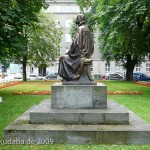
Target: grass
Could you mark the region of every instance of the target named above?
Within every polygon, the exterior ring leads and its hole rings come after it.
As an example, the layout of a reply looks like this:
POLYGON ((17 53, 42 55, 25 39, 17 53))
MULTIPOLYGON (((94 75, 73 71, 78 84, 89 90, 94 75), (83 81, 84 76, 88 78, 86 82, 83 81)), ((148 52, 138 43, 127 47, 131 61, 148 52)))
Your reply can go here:
POLYGON ((127 82, 123 81, 119 82, 115 81, 108 81, 110 82, 105 82, 106 86, 107 84, 108 91, 130 90, 139 91, 143 92, 145 94, 139 95, 114 95, 108 96, 108 99, 112 99, 121 104, 127 107, 142 118, 147 122, 150 123, 150 87, 148 87, 141 85, 134 84, 131 82, 127 82))
MULTIPOLYGON (((50 90, 53 83, 49 82, 44 82, 40 81, 40 82, 36 81, 38 82, 25 82, 21 84, 3 89, 0 89, 0 95, 3 99, 3 101, 0 105, 0 139, 2 138, 4 129, 8 124, 19 116, 32 106, 39 103, 44 99, 50 98, 50 96, 46 95, 12 95, 10 94, 14 91, 23 90, 50 90)), ((107 85, 108 92, 109 91, 132 90, 144 92, 144 94, 142 95, 110 95, 109 94, 108 99, 112 99, 123 105, 124 105, 130 109, 142 118, 147 122, 150 123, 150 87, 134 84, 130 82, 120 81, 106 81, 102 82, 107 85)), ((46 149, 61 150, 72 150, 70 149, 77 150, 150 150, 150 145, 128 145, 130 146, 122 145, 91 145, 85 144, 87 145, 81 145, 55 144, 53 145, 0 145, 0 150, 3 149, 27 150, 31 149, 36 150, 46 149)))
POLYGON ((36 95, 33 96, 33 95, 22 96, 18 95, 14 95, 10 94, 14 91, 21 90, 42 90, 44 89, 49 90, 51 89, 51 85, 47 82, 24 82, 24 83, 14 86, 8 87, 10 88, 0 89, 0 96, 2 97, 3 101, 4 102, 0 103, 0 136, 1 138, 3 134, 3 130, 9 123, 15 119, 20 115, 27 110, 32 106, 39 103, 40 102, 44 99, 49 98, 51 97, 47 95, 38 96, 36 95))

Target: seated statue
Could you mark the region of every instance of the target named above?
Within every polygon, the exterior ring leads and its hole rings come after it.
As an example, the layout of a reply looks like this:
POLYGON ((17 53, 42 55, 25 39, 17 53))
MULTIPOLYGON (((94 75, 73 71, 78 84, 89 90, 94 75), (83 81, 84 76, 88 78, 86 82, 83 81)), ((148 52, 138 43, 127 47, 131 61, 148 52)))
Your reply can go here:
POLYGON ((94 44, 92 35, 88 28, 85 24, 85 17, 81 14, 79 15, 78 15, 76 19, 76 23, 78 26, 76 35, 72 42, 72 43, 68 52, 65 56, 61 56, 59 60, 59 66, 58 73, 63 79, 63 81, 76 81, 80 80, 81 76, 88 76, 88 80, 92 82, 92 78, 90 72, 90 67, 92 62, 91 57, 92 53, 93 55, 94 48, 94 44), (85 67, 83 66, 88 65, 85 67))

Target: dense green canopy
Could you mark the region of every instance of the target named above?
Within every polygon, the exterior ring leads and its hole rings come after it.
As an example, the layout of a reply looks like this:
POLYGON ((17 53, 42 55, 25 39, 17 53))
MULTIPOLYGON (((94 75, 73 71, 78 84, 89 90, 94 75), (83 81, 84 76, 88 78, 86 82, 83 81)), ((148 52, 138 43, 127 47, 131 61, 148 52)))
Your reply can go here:
POLYGON ((1 58, 1 57, 10 56, 12 56, 12 54, 16 54, 17 55, 19 49, 24 47, 24 43, 26 40, 26 39, 23 34, 23 27, 26 26, 33 24, 31 23, 38 20, 36 14, 40 11, 42 7, 45 7, 45 3, 44 0, 33 0, 35 1, 27 0, 1 0, 0 3, 0 60, 1 58))
POLYGON ((149 48, 150 42, 150 0, 123 0, 125 1, 119 0, 101 0, 89 1, 77 0, 78 3, 83 10, 90 10, 85 14, 90 15, 89 19, 94 21, 90 21, 99 28, 99 40, 100 50, 103 59, 108 61, 112 60, 119 61, 126 69, 126 80, 132 80, 133 70, 136 64, 144 60, 146 56, 150 53, 150 46, 149 48))

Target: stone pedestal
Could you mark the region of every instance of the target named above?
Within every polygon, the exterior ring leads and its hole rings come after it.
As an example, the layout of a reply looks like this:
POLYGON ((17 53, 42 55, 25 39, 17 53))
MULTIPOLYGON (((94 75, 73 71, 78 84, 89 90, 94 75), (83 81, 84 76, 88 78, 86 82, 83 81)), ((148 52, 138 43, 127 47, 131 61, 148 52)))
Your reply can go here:
MULTIPOLYGON (((90 112, 92 116, 85 117, 82 118, 81 124, 77 124, 77 118, 76 118, 67 112, 62 112, 66 114, 65 117, 59 116, 61 113, 57 110, 56 112, 54 109, 52 113, 50 109, 49 111, 50 105, 50 100, 45 100, 37 106, 35 106, 30 109, 18 118, 5 128, 4 133, 4 139, 13 141, 14 140, 23 141, 23 144, 51 144, 51 142, 62 144, 62 143, 71 144, 130 144, 150 144, 150 126, 144 121, 132 112, 129 110, 113 101, 108 100, 108 108, 103 111, 101 108, 101 113, 105 114, 105 120, 105 124, 101 124, 101 120, 102 118, 95 115, 90 112), (129 116, 123 113, 131 114, 129 116), (127 119, 130 123, 128 125, 127 119), (86 121, 84 124, 82 121, 86 121), (68 124, 64 124, 65 121, 68 124), (115 115, 116 112, 116 117, 115 115), (88 125, 87 123, 88 120, 88 125)), ((80 111, 81 117, 82 115, 80 111)), ((69 111, 69 109, 66 110, 69 111)))
POLYGON ((120 105, 113 101, 107 100, 107 88, 104 84, 90 85, 64 85, 57 83, 52 86, 52 100, 45 100, 38 105, 33 107, 5 128, 4 133, 4 140, 18 140, 23 141, 24 144, 51 144, 51 140, 55 143, 80 144, 150 144, 150 125, 145 122, 132 112, 126 108, 120 105), (33 143, 25 143, 29 141, 33 143))
POLYGON ((59 108, 86 108, 90 109, 98 108, 103 109, 107 108, 107 88, 104 84, 100 83, 99 83, 96 85, 63 85, 60 83, 54 83, 56 84, 52 85, 52 91, 51 102, 52 106, 51 107, 56 109, 59 108))
POLYGON ((30 113, 30 123, 35 124, 45 124, 43 123, 50 124, 60 124, 71 125, 69 124, 80 125, 82 124, 87 125, 109 125, 118 125, 129 124, 129 115, 128 110, 121 106, 120 107, 112 102, 109 102, 108 105, 107 109, 55 109, 51 108, 51 101, 47 100, 48 101, 44 101, 33 109, 32 110, 30 113))

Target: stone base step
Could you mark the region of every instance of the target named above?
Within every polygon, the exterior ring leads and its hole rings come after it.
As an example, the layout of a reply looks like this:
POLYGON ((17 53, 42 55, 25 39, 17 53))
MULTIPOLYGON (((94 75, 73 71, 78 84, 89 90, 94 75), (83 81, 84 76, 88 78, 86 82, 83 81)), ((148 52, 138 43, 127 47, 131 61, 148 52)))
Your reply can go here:
POLYGON ((30 116, 30 123, 37 124, 87 124, 91 125, 104 124, 114 124, 112 125, 121 124, 129 124, 129 114, 127 110, 123 107, 110 101, 109 100, 107 109, 51 109, 51 101, 49 100, 45 100, 32 110, 31 109, 30 116))
MULTIPOLYGON (((30 117, 29 119, 29 114, 31 110, 29 110, 5 128, 4 133, 4 140, 7 142, 11 140, 11 141, 24 144, 46 144, 57 143, 78 144, 150 144, 150 125, 145 122, 132 112, 133 111, 128 110, 129 114, 129 125, 73 125, 51 124, 31 124, 29 123, 30 117)), ((116 105, 116 103, 112 101, 111 103, 115 105, 116 105)))

